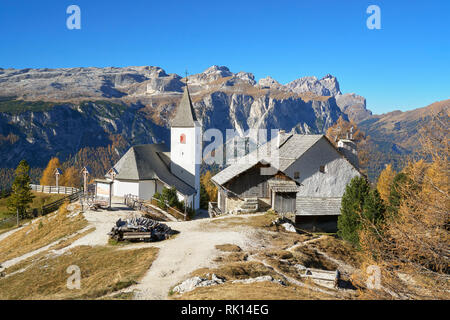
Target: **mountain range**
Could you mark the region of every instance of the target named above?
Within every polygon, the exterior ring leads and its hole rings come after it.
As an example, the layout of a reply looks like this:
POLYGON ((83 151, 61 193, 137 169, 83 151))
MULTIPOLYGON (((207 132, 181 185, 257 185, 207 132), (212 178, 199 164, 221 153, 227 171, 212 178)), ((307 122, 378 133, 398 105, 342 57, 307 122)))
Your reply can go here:
MULTIPOLYGON (((3 168, 14 168, 21 159, 25 159, 34 167, 43 168, 52 155, 70 163, 94 162, 97 153, 104 155, 101 165, 96 166, 96 175, 100 175, 132 145, 145 143, 168 142, 170 121, 181 97, 187 79, 175 74, 168 74, 158 66, 132 67, 37 69, 0 69, 0 160, 3 168)), ((431 114, 428 110, 448 113, 449 99, 425 108, 406 112, 395 111, 384 115, 374 115, 366 106, 366 99, 354 93, 342 93, 337 79, 329 74, 320 79, 311 76, 300 78, 284 85, 269 77, 256 81, 253 74, 246 72, 233 73, 225 66, 212 66, 203 72, 188 76, 188 84, 196 114, 202 120, 204 129, 217 128, 223 132, 227 129, 234 129, 241 134, 250 128, 277 128, 300 133, 324 133, 341 116, 354 121, 372 137, 381 153, 404 155, 414 151, 413 138, 418 123, 431 114)), ((373 176, 389 160, 389 156, 373 170, 373 176)))

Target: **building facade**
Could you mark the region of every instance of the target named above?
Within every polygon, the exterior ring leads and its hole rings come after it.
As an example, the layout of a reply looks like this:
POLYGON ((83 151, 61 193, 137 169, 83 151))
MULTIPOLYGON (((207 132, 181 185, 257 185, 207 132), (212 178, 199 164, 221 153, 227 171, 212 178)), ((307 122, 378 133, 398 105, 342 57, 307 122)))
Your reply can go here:
POLYGON ((235 212, 247 207, 247 202, 257 200, 259 210, 265 210, 270 207, 281 214, 294 214, 296 223, 313 227, 319 222, 326 230, 335 228, 337 218, 340 213, 340 205, 346 186, 353 177, 361 175, 357 167, 337 148, 323 135, 305 135, 280 133, 278 137, 268 143, 276 145, 277 152, 272 155, 261 154, 260 149, 253 151, 257 154, 249 154, 220 172, 211 179, 218 186, 218 210, 223 213, 235 212))

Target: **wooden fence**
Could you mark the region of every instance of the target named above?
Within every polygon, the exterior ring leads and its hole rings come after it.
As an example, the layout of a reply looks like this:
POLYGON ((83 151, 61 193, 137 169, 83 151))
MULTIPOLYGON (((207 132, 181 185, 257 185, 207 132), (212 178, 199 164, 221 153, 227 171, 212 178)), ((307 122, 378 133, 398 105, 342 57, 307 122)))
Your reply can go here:
POLYGON ((50 186, 40 185, 30 184, 31 189, 34 191, 43 193, 56 194, 68 194, 68 195, 76 193, 80 191, 80 189, 71 187, 59 186, 58 187, 54 186, 50 186))
MULTIPOLYGON (((124 197, 125 204, 133 208, 149 213, 153 213, 155 210, 149 206, 145 204, 145 201, 141 199, 134 195, 129 194, 124 197)), ((189 216, 185 214, 174 208, 167 205, 166 209, 162 209, 159 207, 159 203, 157 199, 153 198, 149 201, 151 205, 169 214, 175 218, 175 219, 184 221, 189 220, 189 216)))
POLYGON ((63 203, 67 202, 71 203, 77 201, 82 193, 82 191, 77 191, 79 192, 73 193, 65 197, 43 206, 42 209, 41 215, 45 215, 49 213, 57 210, 63 203))
MULTIPOLYGON (((78 191, 58 200, 43 206, 39 209, 40 208, 34 208, 26 212, 26 217, 36 217, 42 215, 46 215, 59 209, 59 208, 63 203, 67 202, 71 203, 77 201, 82 193, 82 191, 78 191)), ((17 223, 17 216, 13 216, 8 218, 0 220, 0 228, 12 226, 17 223)), ((21 216, 18 218, 22 219, 25 217, 21 216)))

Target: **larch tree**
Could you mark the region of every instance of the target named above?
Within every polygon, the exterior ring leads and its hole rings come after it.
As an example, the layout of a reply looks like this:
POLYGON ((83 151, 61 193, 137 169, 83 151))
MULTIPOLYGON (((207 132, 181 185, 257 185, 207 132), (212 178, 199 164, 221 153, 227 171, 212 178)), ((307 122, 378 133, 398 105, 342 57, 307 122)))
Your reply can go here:
POLYGON ((201 183, 204 187, 206 193, 207 193, 209 201, 213 202, 217 201, 217 188, 211 180, 212 175, 210 171, 206 171, 206 173, 202 175, 200 179, 201 183))
POLYGON ((81 178, 79 170, 78 172, 75 167, 72 166, 64 170, 62 178, 60 184, 61 185, 68 187, 79 187, 80 185, 81 178))
POLYGON ((387 204, 389 199, 389 196, 393 180, 396 174, 396 173, 393 169, 391 164, 388 164, 379 175, 377 183, 377 189, 382 200, 387 204))
POLYGON ((61 166, 59 159, 55 157, 54 157, 49 160, 47 167, 43 170, 42 176, 40 180, 40 184, 43 185, 53 186, 56 184, 55 171, 55 170, 61 166))
POLYGON ((450 270, 450 193, 449 174, 450 170, 449 157, 450 117, 434 117, 421 131, 422 135, 420 140, 424 156, 429 161, 427 165, 423 161, 408 165, 404 170, 406 177, 402 183, 398 184, 395 190, 399 197, 398 207, 396 211, 387 212, 385 222, 379 226, 377 236, 363 228, 360 233, 361 246, 366 256, 367 264, 377 265, 381 271, 381 284, 385 290, 366 290, 370 298, 393 298, 410 299, 419 298, 448 299, 448 293, 450 289, 449 274, 450 270))

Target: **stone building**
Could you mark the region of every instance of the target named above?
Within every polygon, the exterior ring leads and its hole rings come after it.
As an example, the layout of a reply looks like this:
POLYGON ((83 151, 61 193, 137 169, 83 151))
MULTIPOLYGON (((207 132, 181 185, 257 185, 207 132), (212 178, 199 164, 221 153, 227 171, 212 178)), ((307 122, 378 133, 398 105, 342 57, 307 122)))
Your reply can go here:
POLYGON ((356 150, 349 150, 352 146, 356 149, 355 143, 345 142, 345 149, 337 148, 323 135, 304 135, 292 133, 287 134, 281 131, 278 137, 269 141, 265 147, 261 147, 243 157, 214 176, 212 180, 218 188, 218 200, 216 210, 221 213, 227 213, 239 211, 247 212, 271 208, 280 213, 293 215, 296 223, 306 228, 318 228, 327 231, 335 230, 337 218, 340 213, 341 200, 346 186, 353 177, 361 175, 354 161, 350 161, 344 153, 356 154, 356 150))

